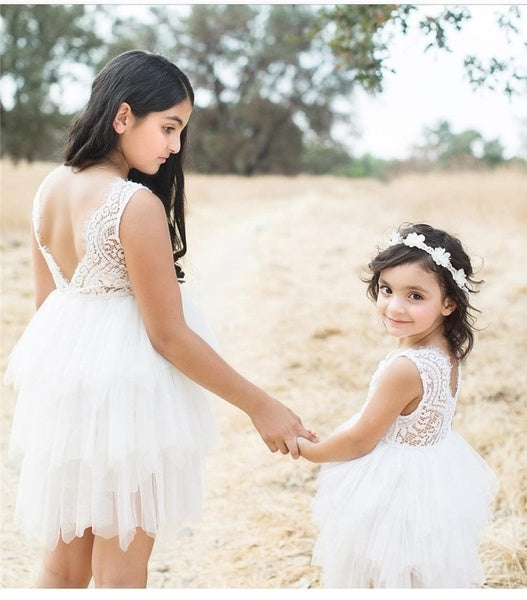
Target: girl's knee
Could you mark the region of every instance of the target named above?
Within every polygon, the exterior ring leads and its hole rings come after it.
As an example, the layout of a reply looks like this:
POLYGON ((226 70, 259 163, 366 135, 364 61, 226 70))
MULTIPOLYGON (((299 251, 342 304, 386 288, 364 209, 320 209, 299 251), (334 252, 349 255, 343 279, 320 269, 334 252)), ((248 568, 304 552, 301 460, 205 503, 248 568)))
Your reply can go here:
POLYGON ((46 588, 68 589, 87 588, 91 579, 91 567, 80 565, 75 568, 65 565, 59 565, 44 563, 42 566, 35 585, 36 588, 46 588))
POLYGON ((41 569, 35 585, 38 588, 84 588, 89 585, 91 578, 91 554, 93 538, 91 531, 86 531, 84 535, 66 543, 60 540, 53 551, 45 551, 41 569))
POLYGON ((139 529, 126 551, 121 550, 118 543, 118 538, 104 539, 99 537, 95 537, 92 559, 92 568, 95 587, 100 588, 145 588, 147 583, 147 568, 154 541, 154 539, 139 529))
POLYGON ((109 564, 97 569, 93 571, 94 584, 96 588, 146 588, 147 580, 147 571, 146 567, 140 570, 134 565, 113 564, 109 564))

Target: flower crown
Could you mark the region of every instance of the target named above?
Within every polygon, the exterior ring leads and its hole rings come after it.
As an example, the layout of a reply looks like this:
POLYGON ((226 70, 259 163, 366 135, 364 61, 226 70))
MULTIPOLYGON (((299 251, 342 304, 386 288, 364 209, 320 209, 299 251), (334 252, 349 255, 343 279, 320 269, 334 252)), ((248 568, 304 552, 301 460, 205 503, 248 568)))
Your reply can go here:
POLYGON ((418 248, 428 253, 436 264, 445 268, 449 271, 458 287, 465 292, 469 291, 466 284, 467 277, 463 269, 455 269, 450 261, 450 253, 446 251, 444 247, 431 247, 425 243, 425 235, 414 232, 410 233, 403 238, 398 231, 391 234, 391 235, 385 247, 386 248, 399 244, 404 244, 405 246, 418 248))

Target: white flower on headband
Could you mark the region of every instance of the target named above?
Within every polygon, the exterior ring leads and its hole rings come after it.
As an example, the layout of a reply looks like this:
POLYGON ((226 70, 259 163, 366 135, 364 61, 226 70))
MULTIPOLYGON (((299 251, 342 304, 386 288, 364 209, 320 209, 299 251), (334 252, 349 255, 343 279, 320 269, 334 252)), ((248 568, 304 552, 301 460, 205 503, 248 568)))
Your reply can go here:
POLYGON ((444 247, 432 247, 426 244, 424 235, 414 232, 410 233, 403 239, 398 231, 391 234, 391 235, 384 249, 394 245, 403 244, 409 247, 419 248, 429 254, 434 262, 439 266, 446 268, 452 275, 454 281, 462 291, 468 292, 467 284, 467 277, 463 269, 455 269, 450 261, 450 253, 446 251, 444 247))
POLYGON ((407 235, 405 239, 401 241, 407 246, 412 247, 417 247, 422 249, 425 244, 425 236, 422 234, 418 234, 414 232, 407 235))
POLYGON ((441 247, 435 247, 430 254, 435 263, 439 265, 447 268, 450 263, 450 253, 445 251, 445 249, 441 247))
POLYGON ((466 285, 467 279, 466 275, 462 268, 452 273, 452 275, 454 280, 459 287, 465 291, 467 291, 466 285))

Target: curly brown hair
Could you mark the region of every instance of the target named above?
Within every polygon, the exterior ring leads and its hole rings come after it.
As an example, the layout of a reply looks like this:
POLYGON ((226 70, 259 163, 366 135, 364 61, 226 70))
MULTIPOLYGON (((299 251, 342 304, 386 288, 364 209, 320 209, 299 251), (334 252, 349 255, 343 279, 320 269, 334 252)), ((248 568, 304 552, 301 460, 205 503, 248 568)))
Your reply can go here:
POLYGON ((458 238, 442 230, 434 228, 429 225, 421 223, 417 224, 403 224, 398 231, 402 239, 409 234, 414 233, 424 235, 427 245, 434 247, 442 247, 449 253, 452 266, 457 269, 463 269, 467 278, 466 286, 469 292, 463 291, 455 282, 450 272, 445 268, 436 264, 428 253, 416 247, 409 247, 401 243, 393 245, 378 252, 367 266, 371 276, 362 280, 368 284, 367 293, 372 300, 377 301, 379 289, 379 279, 381 271, 406 263, 417 263, 424 269, 435 274, 445 297, 449 298, 455 302, 457 308, 443 321, 444 332, 453 353, 460 360, 464 359, 473 348, 476 317, 475 313, 480 311, 474 308, 470 303, 469 294, 477 293, 478 286, 484 282, 473 279, 473 268, 469 257, 458 238))

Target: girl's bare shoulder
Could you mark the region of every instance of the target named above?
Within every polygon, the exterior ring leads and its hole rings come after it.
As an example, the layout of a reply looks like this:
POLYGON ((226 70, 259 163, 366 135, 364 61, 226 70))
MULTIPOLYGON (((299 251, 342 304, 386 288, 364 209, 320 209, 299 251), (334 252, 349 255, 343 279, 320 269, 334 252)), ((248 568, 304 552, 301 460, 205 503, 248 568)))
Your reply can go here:
POLYGON ((127 203, 122 215, 120 228, 123 233, 136 233, 140 231, 144 232, 148 229, 153 228, 158 230, 167 228, 167 219, 164 206, 159 197, 146 187, 138 187, 131 195, 127 203))
POLYGON ((40 189, 41 193, 53 193, 56 188, 60 188, 73 182, 73 174, 70 167, 60 165, 49 172, 40 185, 40 189))

